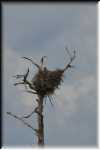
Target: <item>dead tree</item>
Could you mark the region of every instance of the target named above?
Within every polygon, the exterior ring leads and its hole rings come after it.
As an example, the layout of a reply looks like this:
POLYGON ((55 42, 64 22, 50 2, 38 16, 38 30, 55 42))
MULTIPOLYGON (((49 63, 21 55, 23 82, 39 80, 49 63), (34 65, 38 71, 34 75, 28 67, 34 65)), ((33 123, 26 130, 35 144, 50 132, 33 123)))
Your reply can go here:
POLYGON ((47 69, 47 67, 44 67, 44 58, 47 56, 43 56, 40 61, 40 64, 35 63, 31 58, 23 57, 21 58, 29 61, 34 65, 35 65, 38 70, 36 74, 34 76, 30 82, 27 78, 29 74, 29 67, 25 75, 19 75, 13 76, 17 79, 21 79, 21 81, 14 84, 15 86, 20 85, 24 85, 27 93, 36 94, 38 98, 36 99, 37 105, 35 109, 29 114, 24 116, 19 117, 10 112, 7 112, 7 114, 19 120, 25 124, 28 127, 34 131, 37 136, 38 141, 38 145, 43 146, 44 144, 44 125, 43 118, 44 120, 43 113, 44 103, 44 99, 48 97, 50 101, 51 105, 52 104, 51 97, 54 93, 56 89, 60 86, 63 81, 63 76, 66 70, 73 67, 72 64, 72 63, 76 56, 76 52, 74 49, 73 54, 70 54, 69 50, 66 47, 67 54, 68 54, 70 59, 68 64, 62 69, 50 70, 47 69), (33 114, 35 113, 37 114, 37 118, 38 128, 36 129, 32 128, 34 127, 32 126, 25 121, 25 118, 29 118, 33 114))

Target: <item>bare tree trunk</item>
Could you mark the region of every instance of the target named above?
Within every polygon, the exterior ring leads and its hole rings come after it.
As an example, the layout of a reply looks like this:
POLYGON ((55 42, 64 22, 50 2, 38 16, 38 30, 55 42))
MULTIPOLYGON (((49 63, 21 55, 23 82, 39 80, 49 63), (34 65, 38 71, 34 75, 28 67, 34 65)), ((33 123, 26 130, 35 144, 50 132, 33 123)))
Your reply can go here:
POLYGON ((38 139, 38 145, 43 146, 44 144, 44 129, 43 116, 43 97, 41 96, 39 96, 38 103, 38 111, 37 115, 38 123, 38 135, 37 133, 38 139))

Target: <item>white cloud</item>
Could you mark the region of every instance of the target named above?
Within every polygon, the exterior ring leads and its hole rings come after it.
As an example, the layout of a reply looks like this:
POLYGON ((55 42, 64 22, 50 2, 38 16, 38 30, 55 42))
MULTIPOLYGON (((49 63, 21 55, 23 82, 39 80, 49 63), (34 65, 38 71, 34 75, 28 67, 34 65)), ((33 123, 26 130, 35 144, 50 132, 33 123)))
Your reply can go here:
POLYGON ((75 113, 80 112, 85 108, 85 110, 93 111, 91 110, 95 109, 97 101, 92 97, 94 96, 95 98, 96 88, 96 81, 94 77, 95 76, 89 75, 91 76, 85 76, 80 79, 76 85, 73 84, 65 85, 62 86, 61 89, 56 91, 56 110, 54 115, 58 124, 62 126, 63 125, 65 124, 67 118, 69 118, 75 114, 75 113), (91 96, 91 98, 88 98, 88 96, 91 96), (58 114, 59 111, 59 116, 58 114), (92 96, 91 94, 92 92, 92 96))
POLYGON ((19 86, 15 87, 13 84, 17 81, 12 77, 17 74, 21 74, 25 73, 26 67, 27 69, 27 64, 26 64, 22 61, 21 61, 20 57, 21 57, 19 53, 12 49, 5 48, 4 50, 3 48, 3 94, 4 102, 3 100, 4 106, 3 104, 4 108, 4 111, 9 111, 7 110, 11 109, 15 111, 20 109, 20 105, 23 103, 20 101, 21 94, 23 93, 21 93, 23 89, 22 87, 21 90, 19 86))

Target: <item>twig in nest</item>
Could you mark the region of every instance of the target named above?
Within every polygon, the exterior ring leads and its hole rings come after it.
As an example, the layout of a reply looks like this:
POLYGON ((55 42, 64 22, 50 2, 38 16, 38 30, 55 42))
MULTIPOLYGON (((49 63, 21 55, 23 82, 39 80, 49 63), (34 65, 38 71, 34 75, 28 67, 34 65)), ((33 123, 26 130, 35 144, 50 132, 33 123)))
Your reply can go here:
POLYGON ((51 97, 52 101, 54 101, 54 99, 53 95, 49 96, 51 97))
POLYGON ((7 114, 22 122, 22 123, 34 131, 37 132, 37 130, 35 129, 29 124, 25 121, 24 121, 22 117, 19 117, 15 115, 10 112, 7 112, 7 114))
POLYGON ((54 105, 51 100, 51 98, 52 97, 48 96, 50 102, 53 107, 54 105))
POLYGON ((44 97, 44 102, 46 105, 46 97, 44 97))

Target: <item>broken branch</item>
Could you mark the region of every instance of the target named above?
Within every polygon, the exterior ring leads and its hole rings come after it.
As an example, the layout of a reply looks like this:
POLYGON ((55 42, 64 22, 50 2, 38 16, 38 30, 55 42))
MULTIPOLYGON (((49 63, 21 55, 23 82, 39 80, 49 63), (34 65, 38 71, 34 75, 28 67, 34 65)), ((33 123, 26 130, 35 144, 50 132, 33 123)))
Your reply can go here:
POLYGON ((18 116, 11 113, 12 112, 7 112, 7 114, 22 122, 22 123, 31 129, 36 132, 38 130, 35 129, 29 124, 25 121, 24 121, 22 117, 18 117, 18 116))

